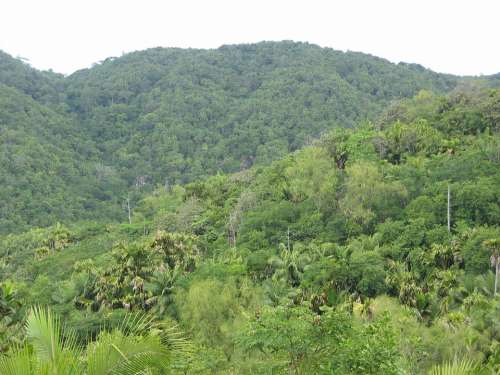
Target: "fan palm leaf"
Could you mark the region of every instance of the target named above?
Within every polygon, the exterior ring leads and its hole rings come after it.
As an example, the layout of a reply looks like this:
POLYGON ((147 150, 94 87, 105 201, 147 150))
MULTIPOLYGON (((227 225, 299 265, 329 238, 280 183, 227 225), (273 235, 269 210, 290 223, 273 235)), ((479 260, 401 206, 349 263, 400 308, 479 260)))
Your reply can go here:
POLYGON ((473 361, 465 358, 459 361, 457 360, 450 362, 444 363, 433 367, 428 373, 428 375, 476 375, 480 374, 477 364, 473 361))
POLYGON ((87 353, 87 369, 89 375, 121 374, 125 375, 132 374, 136 374, 147 369, 168 370, 171 358, 169 349, 163 345, 159 336, 152 335, 144 337, 138 336, 128 336, 116 330, 115 332, 102 334, 95 343, 90 344, 87 353))
POLYGON ((170 325, 163 327, 153 323, 152 318, 146 315, 128 315, 122 323, 120 328, 109 332, 104 330, 95 342, 90 343, 84 351, 77 345, 75 336, 71 331, 64 329, 60 321, 50 310, 34 307, 27 318, 26 328, 27 338, 30 345, 12 349, 9 354, 0 358, 0 375, 118 375, 167 373, 174 363, 179 363, 185 360, 189 360, 193 351, 190 342, 186 340, 176 326, 170 325))
POLYGON ((0 374, 5 375, 33 375, 37 374, 34 359, 28 347, 27 346, 23 348, 15 348, 10 355, 1 357, 0 360, 0 374))

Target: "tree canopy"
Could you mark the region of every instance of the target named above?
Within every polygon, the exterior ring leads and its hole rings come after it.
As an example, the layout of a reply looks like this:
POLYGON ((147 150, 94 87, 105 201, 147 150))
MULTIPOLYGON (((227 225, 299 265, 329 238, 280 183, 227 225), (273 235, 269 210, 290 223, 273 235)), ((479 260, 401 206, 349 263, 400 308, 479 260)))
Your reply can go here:
MULTIPOLYGON (((47 226, 56 222, 95 219, 118 222, 123 216, 123 205, 132 206, 158 185, 169 186, 186 183, 216 174, 240 171, 255 165, 266 165, 310 143, 332 128, 350 128, 366 120, 374 120, 391 101, 413 96, 423 89, 441 93, 478 80, 436 73, 413 64, 393 64, 383 59, 359 53, 337 51, 309 44, 285 41, 229 46, 211 50, 156 48, 107 59, 90 68, 79 71, 67 77, 50 72, 40 72, 2 52, 0 56, 0 178, 0 233, 19 232, 34 226, 47 226)), ((407 134, 400 145, 395 145, 396 139, 387 139, 394 159, 398 157, 399 147, 432 147, 424 144, 410 144, 412 137, 422 137, 428 129, 422 124, 414 134, 407 134)), ((464 119, 459 112, 449 113, 449 126, 462 119, 473 130, 477 115, 469 112, 464 119)), ((496 101, 480 102, 487 107, 483 115, 494 121, 496 101)), ((339 154, 338 165, 342 165, 344 156, 339 154)))
POLYGON ((424 374, 457 373, 489 375, 500 372, 500 296, 497 290, 500 207, 500 135, 498 126, 500 91, 492 88, 468 89, 441 95, 423 91, 394 103, 371 122, 362 121, 354 128, 333 128, 304 146, 266 165, 256 164, 233 173, 220 173, 181 184, 173 180, 148 188, 132 188, 124 198, 131 205, 130 222, 124 210, 120 221, 69 221, 0 236, 0 367, 13 365, 58 366, 62 351, 68 354, 60 365, 83 363, 87 369, 94 353, 110 353, 100 364, 113 364, 118 356, 113 346, 133 351, 153 346, 156 365, 165 362, 165 369, 149 369, 179 374, 424 374), (29 305, 48 305, 73 334, 57 342, 58 353, 49 361, 35 330, 41 311, 30 313, 29 305), (190 346, 189 356, 171 356, 158 326, 133 335, 123 325, 123 318, 145 313, 151 321, 178 329, 190 346))

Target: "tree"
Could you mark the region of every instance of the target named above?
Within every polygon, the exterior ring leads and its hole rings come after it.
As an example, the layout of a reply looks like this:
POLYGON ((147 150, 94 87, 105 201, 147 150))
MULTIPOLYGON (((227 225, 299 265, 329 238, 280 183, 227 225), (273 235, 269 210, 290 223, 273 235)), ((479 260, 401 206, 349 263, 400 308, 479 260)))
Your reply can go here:
POLYGON ((402 207, 407 197, 407 192, 404 186, 398 181, 387 181, 375 164, 368 162, 361 162, 351 166, 346 172, 347 176, 344 186, 345 193, 339 203, 341 209, 346 216, 354 222, 363 225, 367 225, 376 218, 385 218, 389 216, 394 212, 398 212, 402 207))
POLYGON ((198 245, 197 237, 193 235, 177 233, 171 233, 163 231, 158 231, 150 246, 154 253, 160 256, 160 259, 163 264, 171 269, 178 267, 184 272, 192 272, 195 268, 201 254, 198 245))
POLYGON ((309 199, 313 201, 318 211, 326 211, 335 204, 335 195, 338 182, 337 170, 332 166, 330 161, 325 153, 324 149, 316 147, 310 147, 300 151, 294 155, 294 163, 285 170, 285 175, 287 178, 292 201, 299 202, 309 199))
POLYGON ((35 249, 35 257, 40 260, 49 255, 57 251, 60 251, 67 247, 73 240, 73 235, 67 227, 57 222, 56 225, 48 229, 46 234, 41 243, 43 245, 35 249))
POLYGON ((290 306, 264 307, 248 320, 247 325, 240 335, 238 343, 248 352, 257 351, 263 353, 267 358, 262 367, 273 368, 291 374, 356 374, 360 373, 373 375, 384 374, 398 374, 400 370, 398 365, 399 355, 397 351, 395 336, 386 317, 367 324, 355 325, 350 316, 344 311, 323 307, 321 316, 315 313, 306 305, 290 306))
POLYGON ((153 240, 145 240, 128 243, 123 242, 115 244, 111 253, 112 261, 108 264, 101 267, 94 267, 92 262, 83 262, 76 265, 75 271, 83 277, 84 286, 78 290, 75 300, 76 306, 80 308, 89 307, 94 310, 102 308, 126 308, 130 310, 137 308, 147 310, 151 308, 157 303, 163 303, 158 308, 163 315, 165 304, 169 299, 174 284, 178 277, 194 271, 200 254, 197 245, 197 238, 191 235, 158 231, 153 240))
POLYGON ((236 247, 237 236, 238 232, 243 220, 243 216, 245 212, 255 207, 257 203, 257 198, 256 194, 252 191, 247 190, 242 192, 237 201, 235 206, 230 213, 228 222, 229 242, 230 246, 236 247))
POLYGON ((186 291, 179 291, 175 297, 177 308, 182 322, 202 345, 208 348, 219 348, 223 351, 226 361, 230 361, 235 351, 235 345, 234 338, 245 310, 253 310, 257 293, 250 283, 229 278, 223 282, 212 278, 194 281, 186 291))
POLYGON ((279 306, 273 308, 265 306, 249 319, 247 325, 240 335, 238 341, 244 350, 250 352, 257 350, 269 357, 268 367, 281 366, 290 374, 302 374, 307 370, 311 373, 320 368, 321 363, 329 358, 332 349, 348 335, 351 328, 348 317, 341 313, 330 312, 321 316, 315 314, 306 306, 297 306, 293 307, 279 306))
POLYGON ((349 147, 347 142, 349 138, 350 132, 347 130, 339 129, 329 133, 322 138, 321 143, 322 146, 326 151, 330 157, 334 160, 336 165, 339 170, 343 170, 346 168, 346 164, 349 158, 349 147))
POLYGON ((267 261, 274 271, 273 278, 284 280, 294 287, 299 286, 302 279, 302 275, 306 266, 311 262, 311 258, 302 246, 298 246, 294 248, 280 244, 280 255, 272 257, 267 261))

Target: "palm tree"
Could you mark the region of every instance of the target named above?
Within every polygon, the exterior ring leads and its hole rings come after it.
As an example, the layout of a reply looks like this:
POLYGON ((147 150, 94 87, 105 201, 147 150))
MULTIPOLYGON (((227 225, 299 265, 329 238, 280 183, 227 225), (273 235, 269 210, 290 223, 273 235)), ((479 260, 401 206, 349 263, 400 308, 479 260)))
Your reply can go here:
POLYGON ((297 287, 300 283, 304 269, 311 260, 309 256, 304 252, 300 251, 304 249, 299 247, 290 249, 280 242, 280 256, 273 256, 268 261, 271 266, 275 269, 275 273, 273 277, 276 279, 283 279, 290 283, 293 287, 297 287))
POLYGON ((23 329, 21 323, 23 311, 21 303, 17 296, 17 291, 15 285, 9 281, 0 282, 0 352, 6 351, 8 347, 17 341, 19 336, 19 332, 23 329))
POLYGON ((175 358, 189 356, 191 352, 191 346, 173 327, 162 332, 154 327, 150 319, 144 316, 131 316, 124 321, 121 328, 108 332, 103 332, 96 341, 91 343, 85 348, 78 345, 75 335, 70 330, 64 329, 59 319, 48 309, 36 307, 31 310, 26 325, 27 343, 24 347, 14 348, 10 354, 0 358, 0 375, 95 375, 114 374, 118 375, 156 373, 163 374, 168 373, 175 358))
POLYGON ((173 296, 174 284, 182 273, 181 268, 177 266, 172 269, 167 267, 162 270, 156 271, 145 285, 145 290, 152 296, 145 301, 147 307, 153 306, 151 310, 160 317, 163 317, 169 305, 173 304, 173 296))

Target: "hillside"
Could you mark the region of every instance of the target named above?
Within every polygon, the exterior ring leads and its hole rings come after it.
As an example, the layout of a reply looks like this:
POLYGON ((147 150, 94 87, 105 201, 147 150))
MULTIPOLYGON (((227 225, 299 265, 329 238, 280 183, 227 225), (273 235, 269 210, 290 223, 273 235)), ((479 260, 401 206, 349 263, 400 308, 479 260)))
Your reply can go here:
POLYGON ((30 96, 35 100, 43 104, 56 104, 62 100, 63 90, 63 76, 52 72, 39 71, 32 68, 21 60, 12 57, 0 50, 0 83, 15 89, 24 94, 30 96))
POLYGON ((216 50, 155 49, 129 54, 120 58, 107 60, 92 69, 75 73, 67 80, 68 103, 94 138, 108 145, 102 147, 106 163, 126 165, 128 182, 141 175, 147 175, 152 181, 161 182, 168 178, 171 183, 186 182, 195 178, 209 176, 219 171, 230 172, 246 168, 256 163, 266 163, 300 147, 326 130, 336 126, 347 127, 378 114, 387 103, 396 98, 411 96, 423 88, 442 93, 457 85, 457 77, 441 75, 410 65, 394 65, 387 61, 366 55, 340 52, 300 43, 283 42, 221 47, 216 50))
POLYGON ((86 138, 75 121, 71 118, 35 101, 30 97, 0 83, 0 177, 2 182, 0 186, 0 233, 12 232, 22 230, 26 225, 45 226, 53 224, 58 220, 73 221, 88 218, 110 217, 117 204, 113 194, 127 187, 119 178, 103 180, 96 173, 96 166, 100 165, 100 157, 93 141, 86 138), (108 210, 107 216, 102 214, 108 210))
POLYGON ((338 127, 351 127, 366 120, 374 119, 390 101, 411 96, 424 88, 438 93, 453 90, 462 78, 435 73, 413 64, 394 64, 382 59, 359 53, 345 53, 308 44, 288 42, 264 42, 250 45, 224 46, 215 50, 158 48, 108 59, 93 67, 65 77, 51 72, 40 72, 4 53, 0 53, 0 78, 2 157, 0 174, 5 182, 1 186, 0 233, 25 230, 32 225, 46 225, 60 221, 93 219, 120 220, 125 213, 122 207, 127 195, 134 205, 140 197, 160 184, 165 186, 188 182, 222 172, 236 172, 257 164, 264 165, 300 148, 330 129, 338 127))
POLYGON ((221 174, 182 185, 160 186, 139 201, 132 213, 132 224, 66 223, 0 238, 0 280, 7 280, 0 289, 6 318, 0 322, 0 340, 11 344, 19 340, 25 305, 50 305, 76 331, 82 344, 107 324, 114 326, 126 312, 147 311, 157 321, 167 325, 178 324, 194 347, 188 357, 174 363, 172 374, 219 374, 433 374, 432 367, 458 358, 471 361, 469 374, 497 374, 500 369, 500 295, 494 291, 495 280, 492 254, 499 260, 500 229, 500 90, 485 89, 467 93, 457 92, 444 96, 424 92, 389 107, 371 124, 361 124, 351 129, 333 129, 312 144, 266 166, 257 166, 232 174, 221 174), (450 189, 450 228, 447 224, 447 193, 450 189))

